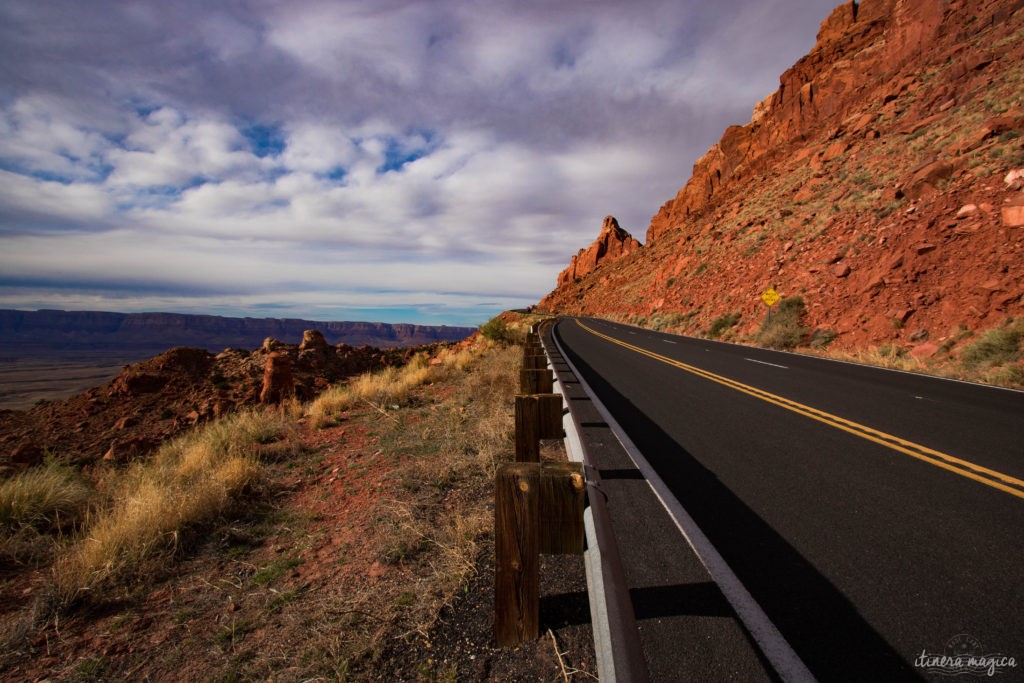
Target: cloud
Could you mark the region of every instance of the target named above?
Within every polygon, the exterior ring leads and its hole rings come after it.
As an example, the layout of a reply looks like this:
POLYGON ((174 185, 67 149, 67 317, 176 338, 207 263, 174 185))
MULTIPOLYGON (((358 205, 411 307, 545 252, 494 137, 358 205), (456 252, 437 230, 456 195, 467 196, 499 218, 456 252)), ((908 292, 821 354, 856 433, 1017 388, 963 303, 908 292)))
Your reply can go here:
POLYGON ((572 253, 592 240, 604 215, 611 214, 640 238, 656 209, 683 185, 694 162, 729 124, 747 121, 753 104, 777 87, 777 76, 810 47, 818 24, 833 2, 785 0, 699 2, 674 0, 492 3, 305 0, 288 4, 247 0, 216 7, 196 1, 161 3, 145 1, 59 4, 15 1, 0 6, 0 57, 7 65, 0 90, 0 306, 40 302, 71 306, 234 310, 238 313, 365 311, 486 318, 498 306, 523 306, 542 297, 572 253))

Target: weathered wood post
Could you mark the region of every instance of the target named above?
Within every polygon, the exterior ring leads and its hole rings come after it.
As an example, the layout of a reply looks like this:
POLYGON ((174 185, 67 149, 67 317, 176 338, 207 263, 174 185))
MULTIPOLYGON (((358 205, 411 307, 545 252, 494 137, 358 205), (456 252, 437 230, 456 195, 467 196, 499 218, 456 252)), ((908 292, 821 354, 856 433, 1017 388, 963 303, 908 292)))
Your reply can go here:
POLYGON ((528 369, 524 368, 520 370, 520 393, 528 395, 531 394, 548 394, 553 392, 553 376, 551 371, 547 369, 528 369))
POLYGON ((523 368, 520 374, 521 394, 515 397, 515 463, 502 465, 497 472, 495 484, 495 640, 499 647, 537 639, 539 632, 539 553, 582 553, 584 544, 583 519, 585 491, 582 463, 540 463, 540 440, 565 438, 562 424, 563 400, 561 395, 552 393, 553 378, 536 331, 531 328, 524 346, 523 368))
POLYGON ((516 462, 539 462, 539 440, 561 438, 565 435, 562 426, 562 397, 558 394, 538 394, 525 396, 521 395, 515 397, 516 453, 516 462))
POLYGON ((496 478, 495 503, 495 637, 497 646, 504 646, 538 638, 539 627, 539 538, 540 466, 536 463, 514 463, 501 465, 496 478))
POLYGON ((547 359, 543 352, 534 353, 527 349, 524 351, 523 362, 523 368, 529 369, 544 370, 547 366, 547 359))
POLYGON ((583 515, 586 499, 583 464, 576 462, 542 463, 540 475, 540 535, 539 552, 543 554, 582 554, 584 550, 584 530, 583 515))
POLYGON ((536 639, 539 634, 539 554, 582 554, 584 547, 583 511, 585 500, 582 463, 512 463, 500 466, 496 478, 495 501, 495 640, 499 647, 536 639))

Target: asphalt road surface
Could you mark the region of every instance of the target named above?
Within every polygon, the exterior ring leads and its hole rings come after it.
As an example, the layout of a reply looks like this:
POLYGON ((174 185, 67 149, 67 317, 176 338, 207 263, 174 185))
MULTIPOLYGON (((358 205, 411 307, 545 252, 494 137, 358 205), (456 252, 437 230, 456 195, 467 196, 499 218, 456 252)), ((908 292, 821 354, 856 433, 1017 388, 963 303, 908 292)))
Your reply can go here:
MULTIPOLYGON (((553 330, 567 356, 811 672, 821 680, 943 679, 921 656, 966 653, 1015 658, 1016 668, 997 658, 1000 680, 1024 680, 1024 393, 648 331, 595 319, 562 319, 553 330)), ((645 548, 627 548, 623 552, 644 553, 645 548)))

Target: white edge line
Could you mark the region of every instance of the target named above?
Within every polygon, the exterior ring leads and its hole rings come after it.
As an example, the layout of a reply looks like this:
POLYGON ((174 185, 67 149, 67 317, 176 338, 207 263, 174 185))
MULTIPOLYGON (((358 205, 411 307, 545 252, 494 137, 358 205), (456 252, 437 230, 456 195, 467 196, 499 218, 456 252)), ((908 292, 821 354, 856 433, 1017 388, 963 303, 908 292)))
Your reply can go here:
POLYGON ((569 358, 562 352, 562 358, 569 366, 597 409, 645 478, 662 504, 666 509, 682 534, 720 589, 777 673, 785 681, 808 682, 817 680, 725 561, 646 459, 585 381, 569 358))
POLYGON ((788 370, 789 368, 788 366, 772 363, 751 358, 744 358, 744 360, 760 364, 788 370))

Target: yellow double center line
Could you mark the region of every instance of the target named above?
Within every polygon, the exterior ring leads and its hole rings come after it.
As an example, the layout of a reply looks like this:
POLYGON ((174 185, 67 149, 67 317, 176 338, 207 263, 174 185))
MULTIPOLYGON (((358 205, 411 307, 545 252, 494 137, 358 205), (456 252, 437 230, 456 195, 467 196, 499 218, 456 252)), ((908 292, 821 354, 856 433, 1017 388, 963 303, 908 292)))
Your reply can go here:
POLYGON ((962 476, 1024 499, 1024 481, 1008 475, 897 437, 745 384, 619 340, 599 332, 578 320, 577 324, 590 333, 615 344, 695 375, 815 420, 962 476))

